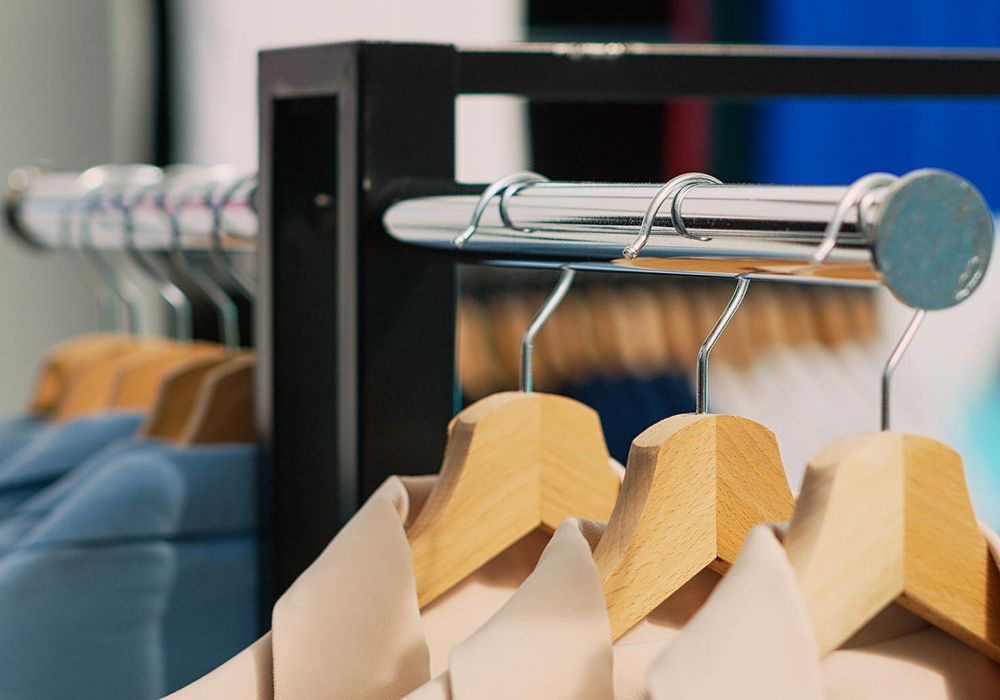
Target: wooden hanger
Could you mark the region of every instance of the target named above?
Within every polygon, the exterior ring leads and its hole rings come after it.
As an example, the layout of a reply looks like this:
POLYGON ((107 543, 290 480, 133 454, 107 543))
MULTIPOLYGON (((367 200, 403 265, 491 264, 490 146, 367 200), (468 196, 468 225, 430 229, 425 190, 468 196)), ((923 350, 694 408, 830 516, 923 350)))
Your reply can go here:
MULTIPOLYGON (((724 572, 734 560, 750 528, 763 521, 782 521, 791 515, 794 504, 772 431, 743 417, 701 414, 677 415, 653 425, 633 441, 620 494, 594 556, 603 584, 613 639, 617 639, 706 567, 724 572)), ((743 280, 706 343, 706 356, 740 302, 747 282, 743 280)))
POLYGON ((199 358, 172 371, 163 381, 148 417, 139 430, 139 435, 145 439, 179 440, 194 410, 202 383, 208 373, 232 359, 230 356, 208 356, 199 358))
POLYGON ((195 405, 177 443, 186 446, 225 443, 256 443, 256 426, 254 408, 254 386, 255 354, 247 353, 238 356, 211 370, 206 374, 200 385, 195 405))
POLYGON ((666 371, 668 359, 671 355, 668 339, 660 321, 660 309, 652 290, 646 285, 635 285, 622 294, 621 310, 619 314, 627 323, 630 317, 635 321, 630 325, 634 333, 633 343, 636 352, 633 357, 632 373, 638 376, 654 377, 666 371))
POLYGON ((598 354, 598 373, 608 377, 619 377, 626 373, 626 339, 622 337, 622 330, 616 322, 615 305, 615 290, 609 285, 601 284, 592 286, 585 295, 587 305, 592 322, 594 346, 598 354))
MULTIPOLYGON (((566 517, 605 519, 611 512, 620 487, 618 477, 611 467, 597 413, 579 402, 556 395, 506 391, 483 399, 459 413, 450 423, 448 440, 439 477, 427 501, 406 532, 412 549, 419 606, 424 607, 534 530, 553 531, 566 517)), ((574 274, 568 269, 531 326, 536 330, 564 296, 574 274)), ((523 367, 522 383, 530 383, 530 376, 523 367)))
POLYGON ((487 317, 479 302, 471 298, 463 298, 459 304, 458 319, 458 345, 459 369, 463 396, 478 399, 497 391, 501 384, 500 370, 490 342, 487 317))
POLYGON ((81 368, 70 378, 63 398, 53 413, 54 420, 63 421, 106 409, 110 405, 120 372, 129 362, 140 362, 169 355, 175 342, 163 339, 140 340, 122 352, 108 355, 81 368))
POLYGON ((697 335, 695 316, 692 304, 685 291, 677 284, 665 284, 659 291, 658 300, 660 305, 663 334, 670 339, 669 344, 671 352, 669 366, 672 372, 687 374, 695 363, 701 339, 697 335))
POLYGON ((966 486, 960 456, 944 444, 926 437, 885 432, 844 437, 823 450, 808 464, 800 497, 784 545, 796 574, 822 655, 839 647, 885 607, 894 602, 1000 663, 1000 577, 976 522, 966 486))
POLYGON ((28 412, 34 414, 48 414, 55 410, 64 396, 68 385, 75 373, 85 366, 103 358, 124 353, 135 346, 135 338, 126 334, 115 334, 109 333, 87 335, 65 341, 49 349, 45 357, 29 403, 28 412))
POLYGON ((111 393, 109 408, 149 411, 156 401, 164 381, 173 373, 192 365, 197 365, 206 357, 224 358, 228 356, 226 348, 216 343, 202 342, 193 342, 175 345, 168 351, 150 358, 138 358, 125 362, 116 377, 111 393))
POLYGON ((888 387, 892 373, 924 316, 918 311, 883 371, 883 432, 849 436, 835 442, 812 459, 807 469, 800 498, 784 543, 789 560, 796 574, 822 655, 837 648, 889 604, 894 602, 1000 663, 1000 576, 976 521, 968 493, 960 456, 946 445, 926 437, 888 432, 888 387))

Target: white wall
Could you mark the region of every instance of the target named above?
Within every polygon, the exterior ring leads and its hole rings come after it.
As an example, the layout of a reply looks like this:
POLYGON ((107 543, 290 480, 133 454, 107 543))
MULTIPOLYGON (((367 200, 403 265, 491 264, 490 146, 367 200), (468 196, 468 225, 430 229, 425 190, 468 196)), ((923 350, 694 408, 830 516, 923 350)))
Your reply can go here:
MULTIPOLYGON (((362 39, 405 40, 464 44, 510 42, 524 38, 523 0, 380 0, 348 3, 343 0, 211 0, 173 0, 177 48, 175 119, 179 160, 208 165, 227 163, 255 170, 257 163, 256 55, 259 49, 362 39)), ((460 180, 485 181, 524 167, 527 161, 524 103, 512 98, 475 97, 459 99, 457 172, 460 180)))
MULTIPOLYGON (((109 15, 106 0, 75 0, 66 3, 47 0, 4 0, 0 20, 0 123, 0 178, 16 167, 46 159, 64 168, 82 168, 112 159, 110 48, 109 15)), ((38 359, 45 348, 60 339, 95 329, 97 321, 96 306, 55 255, 33 252, 2 231, 0 239, 0 417, 21 411, 29 394, 38 359)))

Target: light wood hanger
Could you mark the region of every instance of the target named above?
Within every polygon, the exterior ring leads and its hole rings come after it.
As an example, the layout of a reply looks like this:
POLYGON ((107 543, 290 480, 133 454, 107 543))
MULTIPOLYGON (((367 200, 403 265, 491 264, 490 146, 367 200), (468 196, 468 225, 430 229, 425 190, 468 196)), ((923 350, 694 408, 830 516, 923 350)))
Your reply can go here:
POLYGON ((626 365, 625 350, 621 330, 615 319, 615 293, 613 288, 606 284, 596 285, 587 290, 586 301, 592 320, 594 346, 598 354, 598 373, 608 377, 620 377, 625 373, 626 365))
MULTIPOLYGON (((598 416, 591 408, 565 397, 523 391, 494 394, 465 409, 451 421, 441 473, 427 501, 406 532, 412 549, 418 601, 421 609, 528 534, 536 530, 553 531, 566 517, 605 519, 610 515, 619 489, 618 476, 611 468, 598 416)), ((532 322, 523 342, 522 384, 530 391, 531 338, 565 294, 574 275, 567 269, 553 293, 532 322)))
POLYGON ((197 365, 206 357, 226 358, 228 354, 226 348, 216 343, 200 342, 192 342, 177 345, 168 352, 148 359, 142 358, 127 362, 119 371, 112 389, 109 408, 149 411, 156 401, 164 381, 173 373, 192 365, 197 365))
POLYGON ((176 345, 173 341, 162 339, 141 340, 121 352, 108 355, 81 368, 71 377, 63 397, 53 415, 53 420, 64 421, 106 409, 110 405, 120 372, 132 362, 141 362, 170 355, 176 345))
POLYGON ((101 333, 87 335, 65 341, 49 349, 46 354, 28 405, 28 413, 45 415, 55 411, 63 397, 72 377, 85 366, 103 358, 124 353, 135 345, 135 339, 126 334, 101 333))
POLYGON ((1000 576, 971 507, 960 456, 946 445, 926 437, 887 432, 889 378, 923 317, 918 311, 883 372, 883 432, 849 436, 836 441, 813 458, 807 468, 799 501, 784 542, 789 561, 796 572, 821 655, 836 649, 890 603, 897 604, 1000 663, 1000 576))
POLYGON ((204 444, 233 443, 256 443, 256 428, 254 408, 254 386, 255 354, 246 352, 208 371, 200 385, 195 405, 178 441, 179 445, 190 446, 204 444))
POLYGON ((663 334, 670 339, 671 354, 668 362, 671 371, 687 373, 696 360, 700 340, 697 335, 695 316, 690 300, 678 285, 665 283, 659 292, 658 299, 661 310, 663 334))
MULTIPOLYGON (((782 521, 791 515, 794 505, 773 432, 746 418, 698 413, 671 417, 647 429, 633 441, 619 498, 594 555, 603 584, 613 639, 617 639, 698 573, 708 567, 723 573, 733 561, 751 527, 763 521, 782 521)), ((742 299, 748 281, 741 278, 735 294, 699 353, 699 408, 703 411, 707 402, 707 361, 709 353, 742 299)))
POLYGON ((488 323, 485 313, 477 300, 466 298, 460 302, 458 316, 458 345, 459 367, 463 395, 477 399, 497 391, 501 384, 500 370, 490 342, 488 323))
POLYGON ((144 439, 160 439, 170 441, 178 441, 195 408, 202 383, 208 373, 233 358, 226 356, 208 356, 192 361, 173 371, 165 378, 160 386, 158 395, 146 420, 139 430, 139 435, 144 439))

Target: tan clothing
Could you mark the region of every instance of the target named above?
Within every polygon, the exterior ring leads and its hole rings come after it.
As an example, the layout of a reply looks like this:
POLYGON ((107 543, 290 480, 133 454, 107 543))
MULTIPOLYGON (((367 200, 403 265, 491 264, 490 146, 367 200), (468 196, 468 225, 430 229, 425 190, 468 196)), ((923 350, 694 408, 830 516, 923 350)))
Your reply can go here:
POLYGON ((271 632, 215 671, 169 697, 173 700, 253 700, 372 699, 397 700, 446 669, 453 646, 471 635, 503 605, 534 568, 548 538, 541 533, 530 535, 422 611, 418 609, 410 548, 404 530, 425 501, 437 477, 389 478, 274 606, 271 632))
MULTIPOLYGON (((821 660, 794 572, 772 527, 759 526, 751 532, 734 565, 701 610, 656 663, 650 673, 650 695, 653 700, 702 700, 737 697, 755 700, 854 700, 871 698, 909 700, 966 700, 1000 697, 1000 667, 971 648, 893 604, 838 650, 821 660)), ((984 527, 995 562, 1000 566, 1000 538, 984 527)))
POLYGON ((591 551, 603 533, 604 524, 570 518, 561 524, 539 561, 537 568, 496 616, 452 652, 450 670, 406 697, 406 700, 456 700, 517 698, 521 700, 641 700, 647 697, 646 680, 650 666, 709 595, 719 576, 709 571, 699 575, 613 645, 600 578, 591 551))

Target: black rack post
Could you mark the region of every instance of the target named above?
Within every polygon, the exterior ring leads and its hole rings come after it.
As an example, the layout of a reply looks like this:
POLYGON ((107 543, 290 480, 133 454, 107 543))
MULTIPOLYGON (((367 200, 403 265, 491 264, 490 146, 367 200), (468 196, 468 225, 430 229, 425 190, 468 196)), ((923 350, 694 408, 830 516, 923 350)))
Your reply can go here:
POLYGON ((921 52, 902 50, 830 50, 750 46, 527 45, 509 49, 464 51, 451 46, 354 43, 263 52, 260 63, 260 163, 257 330, 259 423, 269 457, 261 500, 265 523, 270 523, 271 560, 265 559, 265 605, 307 566, 364 498, 389 474, 431 473, 438 468, 454 403, 455 260, 395 244, 382 230, 380 216, 392 189, 408 179, 439 180, 443 189, 454 180, 454 98, 460 94, 514 94, 545 101, 658 101, 685 96, 737 99, 805 95, 852 96, 1000 96, 1000 55, 995 52, 921 52))
POLYGON ((376 209, 386 185, 405 176, 454 180, 455 51, 452 47, 353 43, 264 52, 260 62, 260 195, 259 289, 256 315, 258 364, 257 398, 258 418, 267 454, 261 501, 272 545, 265 561, 265 605, 284 590, 317 555, 365 497, 389 474, 434 472, 444 446, 445 427, 453 412, 455 295, 454 266, 443 258, 415 255, 383 234, 376 209))

